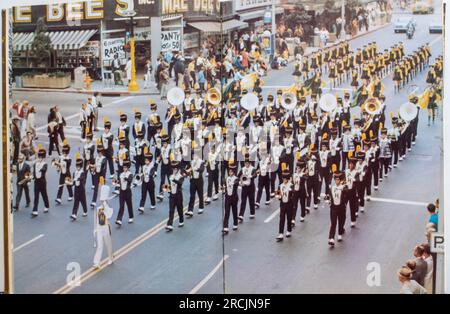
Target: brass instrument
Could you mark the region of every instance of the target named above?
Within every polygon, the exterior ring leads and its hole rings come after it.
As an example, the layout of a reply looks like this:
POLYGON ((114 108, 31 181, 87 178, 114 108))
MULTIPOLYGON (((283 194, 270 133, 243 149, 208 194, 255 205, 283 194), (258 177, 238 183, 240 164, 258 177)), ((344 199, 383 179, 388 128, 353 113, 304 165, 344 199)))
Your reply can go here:
POLYGON ((334 110, 337 106, 337 103, 336 96, 330 93, 329 93, 322 95, 319 101, 319 106, 322 111, 326 112, 330 112, 334 110))
POLYGON ((31 172, 26 172, 24 176, 24 179, 23 179, 17 183, 21 186, 24 185, 29 182, 32 181, 33 177, 30 173, 31 172))
POLYGON ((73 186, 74 184, 73 179, 69 176, 68 175, 65 179, 64 185, 65 184, 67 186, 73 186))
POLYGON ((211 88, 207 91, 206 100, 213 105, 219 105, 222 99, 222 96, 220 90, 216 88, 211 88))
POLYGON ((179 106, 184 102, 185 98, 185 93, 182 88, 176 87, 172 87, 174 88, 170 89, 167 95, 167 100, 169 103, 170 104, 174 106, 179 106))
POLYGON ((287 92, 282 95, 281 104, 281 106, 287 110, 293 110, 295 107, 297 103, 297 98, 294 93, 290 92, 287 92))
POLYGON ((370 115, 376 115, 380 113, 381 109, 381 105, 379 101, 375 98, 369 98, 363 105, 363 107, 366 113, 367 113, 370 115))
POLYGON ((52 159, 51 164, 51 165, 59 171, 61 171, 62 166, 60 162, 59 163, 56 158, 52 159))
POLYGON ((275 197, 277 198, 281 198, 281 190, 276 190, 275 193, 275 197))
POLYGON ((170 187, 169 184, 163 184, 162 186, 162 190, 165 192, 169 192, 170 191, 170 187))
POLYGON ((135 185, 139 185, 143 183, 143 173, 139 173, 135 175, 133 180, 133 184, 135 185))

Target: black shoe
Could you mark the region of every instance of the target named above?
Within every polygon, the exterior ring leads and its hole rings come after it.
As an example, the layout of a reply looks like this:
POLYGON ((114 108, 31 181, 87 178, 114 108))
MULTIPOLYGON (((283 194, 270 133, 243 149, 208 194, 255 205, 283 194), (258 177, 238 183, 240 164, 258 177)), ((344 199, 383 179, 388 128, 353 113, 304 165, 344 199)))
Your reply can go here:
POLYGON ((30 204, 31 203, 27 203, 25 207, 25 208, 29 208, 30 204))

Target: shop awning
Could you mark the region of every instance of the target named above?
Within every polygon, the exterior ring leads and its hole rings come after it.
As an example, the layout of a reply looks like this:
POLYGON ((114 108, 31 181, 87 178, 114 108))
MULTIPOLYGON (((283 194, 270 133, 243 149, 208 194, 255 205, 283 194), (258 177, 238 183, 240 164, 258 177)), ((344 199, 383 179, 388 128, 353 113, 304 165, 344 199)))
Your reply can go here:
MULTIPOLYGON (((65 31, 45 32, 50 38, 52 48, 56 50, 74 50, 79 49, 85 46, 86 44, 97 31, 98 30, 90 30, 65 31)), ((15 51, 21 51, 25 50, 30 49, 34 38, 35 33, 14 33, 13 46, 15 51)))
MULTIPOLYGON (((239 13, 239 16, 241 21, 246 21, 254 19, 258 19, 264 17, 266 11, 264 8, 263 10, 259 10, 250 12, 243 13, 239 13)), ((284 8, 280 7, 276 7, 275 12, 275 14, 283 14, 284 12, 284 8)))
POLYGON ((223 32, 224 33, 248 27, 248 23, 233 19, 234 20, 224 21, 221 27, 221 23, 217 22, 195 22, 187 23, 191 26, 205 33, 219 33, 223 32))

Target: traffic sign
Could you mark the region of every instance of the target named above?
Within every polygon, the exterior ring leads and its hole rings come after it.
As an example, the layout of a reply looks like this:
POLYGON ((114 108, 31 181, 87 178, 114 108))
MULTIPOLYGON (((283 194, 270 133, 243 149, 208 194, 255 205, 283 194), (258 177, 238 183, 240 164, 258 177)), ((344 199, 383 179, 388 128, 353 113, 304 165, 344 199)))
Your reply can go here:
POLYGON ((444 253, 444 236, 443 234, 433 233, 431 235, 430 244, 430 248, 432 253, 444 253))

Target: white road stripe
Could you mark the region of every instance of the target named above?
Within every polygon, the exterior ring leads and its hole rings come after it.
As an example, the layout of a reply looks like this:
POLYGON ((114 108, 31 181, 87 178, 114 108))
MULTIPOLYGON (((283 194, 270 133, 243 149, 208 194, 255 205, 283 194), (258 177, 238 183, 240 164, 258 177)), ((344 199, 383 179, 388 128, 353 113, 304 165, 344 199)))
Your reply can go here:
MULTIPOLYGON (((81 139, 81 135, 79 133, 78 135, 72 134, 65 134, 65 137, 71 139, 76 139, 80 140, 81 139)), ((40 132, 36 133, 39 137, 44 136, 42 137, 47 137, 48 139, 48 133, 38 133, 40 132)), ((44 141, 38 141, 41 142, 49 143, 50 142, 44 141)))
POLYGON ((14 253, 15 253, 21 249, 36 241, 41 238, 44 237, 44 234, 41 234, 39 235, 25 243, 21 245, 14 249, 14 253))
POLYGON ((375 198, 371 197, 371 201, 380 202, 393 203, 398 204, 409 205, 422 206, 426 206, 429 204, 424 202, 419 202, 403 200, 390 199, 382 198, 375 198))
POLYGON ((265 221, 264 219, 264 223, 268 223, 276 217, 279 213, 280 209, 279 208, 273 212, 265 221))
MULTIPOLYGON (((103 108, 109 107, 109 106, 123 102, 128 100, 132 98, 130 95, 129 97, 121 98, 114 101, 105 105, 103 105, 103 108)), ((74 114, 65 118, 66 122, 73 119, 77 117, 79 117, 80 113, 78 112, 74 114)), ((38 131, 46 129, 49 126, 46 124, 36 128, 36 131, 38 131)), ((101 111, 101 108, 100 109, 101 111)))
POLYGON ((229 255, 225 255, 212 271, 202 280, 188 293, 191 294, 195 294, 210 280, 213 276, 222 266, 225 260, 226 261, 229 257, 229 255))

